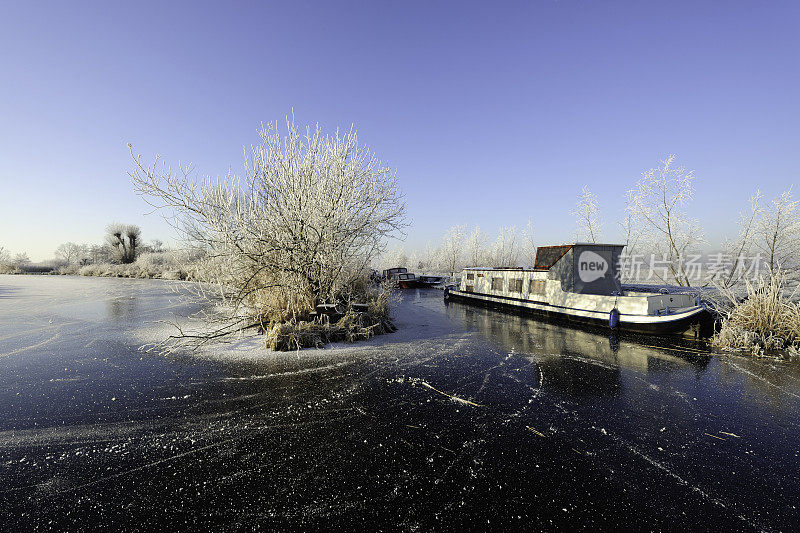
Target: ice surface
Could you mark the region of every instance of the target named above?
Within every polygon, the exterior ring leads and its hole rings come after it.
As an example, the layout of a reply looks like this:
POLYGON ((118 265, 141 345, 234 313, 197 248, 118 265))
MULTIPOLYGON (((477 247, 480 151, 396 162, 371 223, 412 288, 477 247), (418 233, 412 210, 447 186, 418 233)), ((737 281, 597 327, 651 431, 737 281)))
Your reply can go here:
POLYGON ((797 363, 704 354, 703 350, 650 339, 623 337, 613 343, 603 334, 551 325, 493 310, 443 302, 441 291, 409 290, 395 312, 399 331, 367 342, 286 353, 265 352, 260 338, 251 336, 195 354, 153 356, 137 350, 166 332, 160 322, 198 310, 173 291, 180 282, 66 277, 0 276, 0 516, 5 530, 94 528, 195 530, 199 528, 290 530, 467 530, 479 524, 512 530, 569 529, 685 530, 689 529, 792 530, 800 519, 796 496, 800 490, 800 369, 797 363))

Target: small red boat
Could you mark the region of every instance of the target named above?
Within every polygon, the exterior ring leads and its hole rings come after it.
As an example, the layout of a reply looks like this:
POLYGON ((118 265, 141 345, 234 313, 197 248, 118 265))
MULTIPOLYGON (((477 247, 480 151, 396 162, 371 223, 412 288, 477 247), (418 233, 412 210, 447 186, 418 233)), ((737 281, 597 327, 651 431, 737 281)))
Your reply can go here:
POLYGON ((413 273, 401 273, 403 274, 398 274, 397 281, 399 287, 404 289, 409 288, 415 288, 420 286, 420 282, 413 273))

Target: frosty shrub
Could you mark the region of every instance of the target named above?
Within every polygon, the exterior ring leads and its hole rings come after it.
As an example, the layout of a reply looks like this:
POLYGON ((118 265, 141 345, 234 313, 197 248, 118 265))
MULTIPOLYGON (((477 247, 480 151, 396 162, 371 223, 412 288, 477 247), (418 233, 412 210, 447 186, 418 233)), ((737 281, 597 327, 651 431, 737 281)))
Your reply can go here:
POLYGON ((59 266, 55 269, 55 272, 60 275, 74 275, 79 274, 79 272, 82 267, 78 265, 73 263, 74 264, 67 264, 59 266))
POLYGON ((795 300, 796 290, 790 294, 786 290, 786 274, 780 270, 775 270, 753 284, 746 280, 746 296, 740 299, 731 288, 719 288, 723 299, 717 306, 723 317, 721 328, 714 338, 713 343, 720 348, 760 355, 778 350, 786 349, 796 353, 800 347, 800 303, 795 300))
POLYGON ((172 255, 167 252, 148 252, 140 254, 135 263, 142 268, 150 270, 162 270, 167 267, 172 263, 172 255))
POLYGON ((403 231, 405 208, 393 171, 376 159, 367 148, 359 145, 355 130, 323 136, 319 125, 301 134, 293 120, 287 119, 287 136, 281 136, 275 123, 260 129, 260 141, 245 158, 243 176, 229 174, 222 178, 196 177, 191 167, 180 166, 177 172, 157 158, 148 166, 130 150, 135 163, 130 175, 135 189, 152 207, 163 209, 190 244, 204 254, 198 265, 200 277, 210 282, 200 287, 205 294, 222 302, 228 324, 209 337, 248 326, 311 320, 317 304, 346 304, 356 297, 353 289, 369 270, 369 265, 383 251, 387 237, 403 231))
POLYGON ((8 250, 1 246, 0 247, 0 274, 6 274, 15 273, 16 269, 12 263, 12 258, 11 254, 8 250))

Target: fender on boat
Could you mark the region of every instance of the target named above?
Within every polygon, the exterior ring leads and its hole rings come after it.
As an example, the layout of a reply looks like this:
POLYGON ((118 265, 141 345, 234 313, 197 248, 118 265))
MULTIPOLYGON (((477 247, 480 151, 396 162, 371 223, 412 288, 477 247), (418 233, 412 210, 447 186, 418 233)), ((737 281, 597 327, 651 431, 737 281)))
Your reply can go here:
POLYGON ((612 330, 616 329, 619 323, 620 315, 619 311, 615 306, 609 313, 609 326, 612 330))

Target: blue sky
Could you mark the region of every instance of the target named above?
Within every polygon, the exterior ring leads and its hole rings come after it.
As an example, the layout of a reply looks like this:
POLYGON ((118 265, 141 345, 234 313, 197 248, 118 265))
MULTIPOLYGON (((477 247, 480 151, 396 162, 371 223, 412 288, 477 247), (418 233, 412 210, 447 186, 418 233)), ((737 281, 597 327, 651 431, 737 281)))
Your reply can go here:
POLYGON ((490 234, 507 225, 523 227, 532 216, 539 244, 558 243, 572 238, 574 222, 569 213, 582 186, 587 183, 599 197, 605 221, 604 238, 615 241, 625 193, 642 173, 670 152, 696 173, 696 199, 689 211, 701 220, 712 243, 735 231, 736 214, 757 187, 771 197, 800 180, 796 163, 800 138, 800 31, 800 2, 616 2, 563 0, 522 2, 184 2, 5 2, 0 5, 0 246, 45 260, 62 241, 101 242, 105 225, 113 221, 140 224, 145 239, 172 240, 174 232, 133 193, 126 172, 132 167, 125 143, 130 142, 148 159, 158 152, 172 163, 192 161, 198 170, 214 175, 242 168, 242 147, 254 143, 260 122, 282 120, 293 109, 299 123, 319 122, 327 131, 355 124, 360 139, 397 170, 412 222, 405 248, 437 241, 452 224, 478 225, 490 234))

